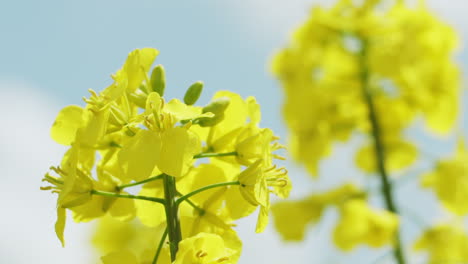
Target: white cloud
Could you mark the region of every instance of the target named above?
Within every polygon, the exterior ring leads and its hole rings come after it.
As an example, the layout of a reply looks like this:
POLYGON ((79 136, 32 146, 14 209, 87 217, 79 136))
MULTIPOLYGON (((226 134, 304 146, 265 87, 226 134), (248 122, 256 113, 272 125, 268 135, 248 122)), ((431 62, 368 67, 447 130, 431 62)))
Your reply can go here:
POLYGON ((66 231, 66 237, 67 247, 63 249, 54 233, 56 195, 39 190, 41 178, 50 166, 59 163, 65 149, 52 141, 49 136, 49 129, 60 107, 57 103, 41 94, 34 86, 21 82, 0 80, 0 118, 2 126, 0 130, 0 166, 2 170, 0 198, 1 217, 0 222, 0 263, 57 263, 82 263, 91 262, 91 249, 87 246, 89 225, 76 225, 69 221, 66 231))

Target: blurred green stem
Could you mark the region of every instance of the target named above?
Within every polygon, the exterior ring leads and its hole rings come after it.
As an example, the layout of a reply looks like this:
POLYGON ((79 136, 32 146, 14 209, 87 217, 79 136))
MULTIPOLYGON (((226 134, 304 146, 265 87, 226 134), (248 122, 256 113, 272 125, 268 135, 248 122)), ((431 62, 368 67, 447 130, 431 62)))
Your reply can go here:
MULTIPOLYGON (((394 201, 392 184, 385 166, 385 155, 384 148, 381 136, 382 136, 374 103, 371 88, 369 84, 369 71, 367 61, 368 44, 366 39, 360 36, 361 44, 362 44, 359 59, 361 72, 360 74, 360 78, 362 85, 364 100, 369 111, 368 117, 371 124, 372 136, 377 165, 378 173, 379 174, 382 186, 381 190, 385 201, 386 208, 393 213, 399 214, 394 201)), ((394 256, 398 264, 405 264, 405 260, 402 248, 399 231, 399 229, 395 235, 393 249, 394 247, 394 256)))

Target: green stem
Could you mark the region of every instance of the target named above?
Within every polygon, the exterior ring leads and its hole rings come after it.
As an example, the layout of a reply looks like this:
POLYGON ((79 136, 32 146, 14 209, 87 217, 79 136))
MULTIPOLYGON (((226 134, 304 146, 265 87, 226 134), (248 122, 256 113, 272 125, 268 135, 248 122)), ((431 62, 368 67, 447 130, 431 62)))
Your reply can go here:
POLYGON ((176 203, 179 204, 185 200, 186 200, 192 196, 204 191, 207 190, 214 188, 231 185, 240 185, 240 182, 238 181, 235 181, 231 182, 227 182, 214 184, 206 186, 191 192, 177 199, 176 203))
MULTIPOLYGON (((376 154, 377 166, 382 186, 381 190, 385 201, 386 208, 393 213, 399 214, 394 201, 392 185, 385 166, 385 155, 383 143, 381 136, 382 134, 379 124, 375 106, 369 84, 369 70, 367 64, 367 42, 365 39, 361 38, 362 47, 360 55, 361 73, 360 77, 361 79, 364 99, 369 111, 369 115, 368 117, 371 124, 372 136, 374 143, 374 150, 376 154)), ((399 264, 405 264, 405 260, 400 239, 399 231, 396 232, 394 243, 394 256, 399 264)))
MULTIPOLYGON (((205 214, 205 210, 202 208, 198 206, 189 199, 184 200, 193 208, 198 211, 199 215, 203 215, 205 214)), ((177 192, 177 194, 180 196, 184 196, 181 193, 177 192)), ((178 204, 180 204, 179 202, 178 204)))
POLYGON ((121 198, 134 199, 150 201, 159 203, 164 205, 166 203, 165 199, 137 195, 123 194, 108 192, 93 190, 92 190, 89 192, 93 195, 97 195, 109 197, 121 198))
POLYGON ((194 159, 204 158, 211 157, 216 157, 233 156, 237 156, 237 152, 235 151, 231 152, 223 153, 200 153, 196 155, 194 155, 194 159))
POLYGON ((159 243, 154 257, 152 263, 152 264, 156 264, 158 259, 163 245, 168 233, 168 231, 167 227, 166 227, 159 243))
POLYGON ((178 249, 178 243, 182 240, 180 224, 178 217, 178 204, 176 201, 176 197, 177 195, 175 178, 171 176, 164 174, 163 178, 164 186, 164 191, 166 203, 165 205, 166 219, 168 231, 171 259, 172 263, 175 260, 178 249))
POLYGON ((116 187, 117 191, 118 189, 119 191, 129 187, 135 186, 147 183, 153 181, 158 180, 163 178, 163 174, 159 174, 161 175, 154 176, 144 180, 131 183, 120 185, 116 187))

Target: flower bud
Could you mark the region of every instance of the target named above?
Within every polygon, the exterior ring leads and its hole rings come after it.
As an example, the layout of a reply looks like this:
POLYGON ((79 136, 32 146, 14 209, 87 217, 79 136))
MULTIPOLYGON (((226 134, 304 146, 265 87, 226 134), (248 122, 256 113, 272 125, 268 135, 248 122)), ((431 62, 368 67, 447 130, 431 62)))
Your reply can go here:
POLYGON ((201 127, 213 126, 217 124, 223 120, 224 118, 224 112, 228 106, 230 102, 230 99, 226 97, 223 97, 216 99, 202 109, 202 113, 206 113, 210 112, 214 114, 214 116, 212 117, 203 117, 198 119, 197 122, 201 127))
POLYGON ((161 65, 157 65, 153 70, 151 75, 151 79, 150 81, 152 90, 156 92, 161 96, 165 95, 164 94, 166 84, 165 73, 164 67, 161 65))
POLYGON ((201 81, 197 81, 190 86, 186 92, 184 98, 184 103, 188 105, 192 105, 196 103, 200 96, 203 89, 204 83, 201 81))

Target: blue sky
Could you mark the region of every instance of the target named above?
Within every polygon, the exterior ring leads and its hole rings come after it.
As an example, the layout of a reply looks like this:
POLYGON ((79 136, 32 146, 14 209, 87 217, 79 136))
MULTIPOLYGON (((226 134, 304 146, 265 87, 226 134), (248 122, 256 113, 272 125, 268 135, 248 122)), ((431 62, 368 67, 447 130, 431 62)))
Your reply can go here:
MULTIPOLYGON (((156 63, 165 65, 168 80, 167 96, 180 98, 191 83, 198 80, 205 81, 205 89, 200 103, 206 103, 214 92, 222 89, 235 91, 245 97, 255 95, 262 106, 263 116, 262 126, 272 128, 285 140, 286 132, 280 117, 281 90, 269 72, 268 63, 275 51, 284 45, 292 29, 305 19, 312 4, 332 1, 281 0, 240 0, 166 1, 152 0, 124 1, 120 0, 46 1, 0 1, 0 99, 0 119, 5 126, 0 132, 0 167, 4 168, 4 176, 7 188, 0 196, 0 205, 8 217, 0 218, 0 263, 26 263, 33 259, 40 263, 82 263, 92 259, 91 250, 84 245, 88 241, 87 226, 70 224, 67 228, 67 248, 62 250, 53 232, 55 197, 38 190, 39 180, 50 165, 57 163, 64 151, 49 139, 48 130, 60 108, 69 104, 82 104, 81 97, 87 95, 87 89, 101 90, 110 83, 110 75, 120 67, 131 50, 143 47, 155 47, 161 51, 156 63)), ((266 234, 253 235, 255 217, 240 223, 245 244, 242 263, 254 263, 261 260, 279 263, 294 260, 313 260, 339 263, 348 257, 333 257, 337 252, 328 248, 325 234, 314 237, 316 230, 310 231, 310 236, 303 245, 283 245, 271 227, 266 234)), ((464 0, 432 0, 429 4, 462 32, 462 40, 467 38, 468 20, 465 15, 468 5, 464 0)), ((314 186, 302 170, 289 163, 299 195, 314 186)), ((350 148, 339 148, 332 162, 341 162, 343 168, 352 167, 350 148)), ((324 173, 337 171, 328 160, 324 166, 324 173)), ((462 48, 459 56, 460 62, 468 55, 462 48)), ((350 257, 358 260, 365 250, 350 257)))

